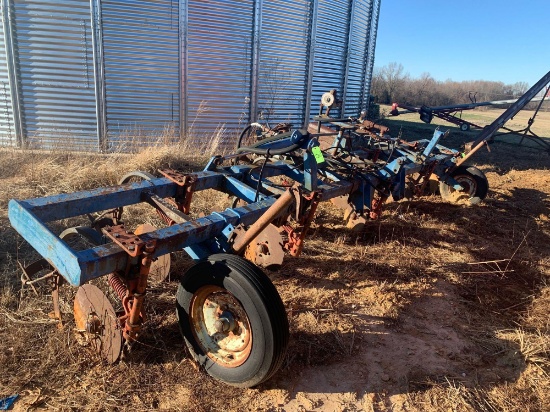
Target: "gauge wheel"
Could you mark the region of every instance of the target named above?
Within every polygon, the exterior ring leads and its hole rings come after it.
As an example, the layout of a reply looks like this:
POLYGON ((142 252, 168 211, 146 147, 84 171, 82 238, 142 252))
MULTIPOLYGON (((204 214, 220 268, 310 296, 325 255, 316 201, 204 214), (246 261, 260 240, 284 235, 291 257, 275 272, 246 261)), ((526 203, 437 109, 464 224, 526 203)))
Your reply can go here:
POLYGON ((117 185, 121 185, 132 182, 136 182, 144 180, 151 180, 156 178, 156 176, 155 176, 150 173, 143 171, 133 171, 126 174, 121 178, 119 180, 117 185))
POLYGON ((460 130, 465 132, 469 130, 470 129, 470 125, 467 123, 462 123, 460 126, 460 130))
POLYGON ((440 194, 445 201, 456 203, 461 200, 467 200, 472 205, 480 203, 487 195, 489 186, 488 181, 484 173, 476 167, 471 166, 469 167, 459 166, 450 174, 454 179, 464 187, 465 191, 457 191, 452 187, 443 182, 440 182, 440 194))
POLYGON ((267 380, 279 369, 283 361, 289 337, 289 327, 285 309, 277 290, 266 275, 255 265, 238 256, 226 254, 215 254, 198 263, 187 271, 182 278, 177 293, 177 315, 182 334, 193 358, 213 377, 230 385, 238 387, 251 387, 267 380))
POLYGON ((247 147, 251 146, 259 141, 259 137, 263 134, 262 128, 258 125, 254 124, 250 124, 243 129, 238 138, 236 145, 236 150, 242 147, 247 147))

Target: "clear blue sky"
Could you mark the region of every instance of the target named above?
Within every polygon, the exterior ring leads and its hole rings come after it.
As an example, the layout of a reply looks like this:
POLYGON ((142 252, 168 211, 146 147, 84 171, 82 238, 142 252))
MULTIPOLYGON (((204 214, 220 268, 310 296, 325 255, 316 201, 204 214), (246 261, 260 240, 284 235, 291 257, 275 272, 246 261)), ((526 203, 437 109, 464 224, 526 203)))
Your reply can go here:
POLYGON ((550 70, 550 0, 382 0, 375 57, 375 67, 382 67, 391 62, 401 63, 406 71, 413 77, 418 77, 424 72, 428 72, 437 80, 482 80, 501 81, 507 84, 523 81, 532 85, 550 70))

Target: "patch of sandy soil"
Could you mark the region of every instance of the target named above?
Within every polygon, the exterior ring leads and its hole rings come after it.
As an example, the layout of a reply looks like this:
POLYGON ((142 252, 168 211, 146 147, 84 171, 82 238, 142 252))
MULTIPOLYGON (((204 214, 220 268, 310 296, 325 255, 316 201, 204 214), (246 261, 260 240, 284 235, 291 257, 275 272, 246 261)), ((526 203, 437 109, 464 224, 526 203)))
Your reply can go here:
MULTIPOLYGON (((348 356, 337 355, 326 364, 307 366, 300 370, 285 373, 266 384, 266 390, 252 406, 262 410, 270 405, 277 410, 292 411, 341 411, 345 410, 404 411, 411 409, 408 393, 412 390, 422 390, 442 378, 470 385, 516 379, 524 365, 514 346, 503 340, 500 364, 492 364, 484 359, 484 353, 477 348, 469 335, 468 320, 463 317, 465 309, 456 288, 446 280, 435 280, 427 284, 411 286, 417 294, 422 289, 421 296, 402 308, 397 318, 383 316, 369 308, 359 309, 345 315, 355 317, 355 327, 346 341, 348 356)), ((379 308, 391 307, 401 295, 389 297, 375 288, 369 288, 354 295, 357 302, 376 302, 379 308)), ((312 345, 319 344, 312 338, 312 345)))

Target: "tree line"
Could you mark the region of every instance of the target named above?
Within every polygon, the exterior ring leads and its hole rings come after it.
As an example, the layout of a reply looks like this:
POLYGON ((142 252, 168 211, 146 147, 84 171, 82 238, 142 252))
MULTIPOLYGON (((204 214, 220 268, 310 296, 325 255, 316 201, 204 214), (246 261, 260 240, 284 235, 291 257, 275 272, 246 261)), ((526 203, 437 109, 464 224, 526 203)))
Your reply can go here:
POLYGON ((424 73, 418 78, 413 78, 406 72, 401 64, 393 62, 385 66, 374 69, 371 87, 371 93, 375 98, 375 102, 382 104, 389 104, 396 103, 418 106, 441 106, 464 103, 514 99, 519 97, 529 89, 529 85, 525 82, 519 82, 512 84, 506 84, 502 82, 485 80, 465 81, 460 82, 451 80, 440 81, 436 80, 428 73, 424 73))

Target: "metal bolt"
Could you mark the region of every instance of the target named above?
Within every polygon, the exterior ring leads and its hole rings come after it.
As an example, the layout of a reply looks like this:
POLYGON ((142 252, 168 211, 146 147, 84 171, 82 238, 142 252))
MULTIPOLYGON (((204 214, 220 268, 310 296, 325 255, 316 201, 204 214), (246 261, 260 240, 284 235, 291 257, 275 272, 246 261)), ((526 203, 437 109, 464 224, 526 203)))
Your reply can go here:
POLYGON ((216 332, 221 333, 223 333, 229 331, 230 325, 230 323, 228 319, 224 318, 220 318, 215 321, 214 325, 216 332))
POLYGON ((145 246, 145 249, 147 253, 151 253, 154 252, 155 248, 155 243, 153 242, 147 242, 145 246))
POLYGON ((235 329, 236 325, 236 322, 231 312, 226 311, 221 313, 217 320, 215 321, 214 326, 215 330, 219 333, 226 333, 235 329))
POLYGON ((100 319, 95 316, 91 315, 90 315, 87 320, 86 322, 85 329, 88 333, 94 334, 98 334, 100 332, 101 328, 101 323, 100 319))

